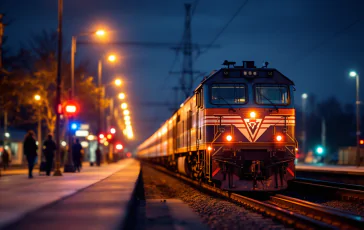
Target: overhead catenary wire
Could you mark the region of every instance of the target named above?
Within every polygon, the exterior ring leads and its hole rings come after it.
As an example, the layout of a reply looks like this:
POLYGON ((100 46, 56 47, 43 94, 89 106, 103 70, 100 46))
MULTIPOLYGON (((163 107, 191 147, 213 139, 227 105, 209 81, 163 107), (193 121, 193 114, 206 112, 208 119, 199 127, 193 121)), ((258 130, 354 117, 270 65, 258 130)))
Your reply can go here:
POLYGON ((249 0, 246 0, 246 1, 242 3, 235 13, 233 15, 222 28, 217 34, 214 38, 203 51, 200 52, 203 53, 204 53, 208 51, 211 47, 217 40, 227 28, 232 21, 238 16, 241 11, 247 4, 249 0))
POLYGON ((294 65, 299 63, 303 60, 309 56, 317 50, 331 41, 335 39, 346 32, 351 28, 360 22, 364 19, 364 17, 360 17, 345 27, 337 31, 328 38, 323 40, 314 46, 304 55, 299 58, 295 61, 294 65))
MULTIPOLYGON (((173 71, 174 67, 178 60, 179 52, 180 49, 176 49, 175 57, 174 58, 171 65, 170 66, 168 73, 168 75, 163 79, 161 88, 163 89, 165 86, 167 79, 171 77, 171 72, 173 71)), ((193 16, 196 11, 197 6, 200 0, 195 0, 195 2, 193 4, 192 13, 191 11, 191 16, 193 16)), ((184 31, 181 40, 178 44, 179 44, 178 47, 181 47, 183 44, 183 38, 186 31, 184 31)))

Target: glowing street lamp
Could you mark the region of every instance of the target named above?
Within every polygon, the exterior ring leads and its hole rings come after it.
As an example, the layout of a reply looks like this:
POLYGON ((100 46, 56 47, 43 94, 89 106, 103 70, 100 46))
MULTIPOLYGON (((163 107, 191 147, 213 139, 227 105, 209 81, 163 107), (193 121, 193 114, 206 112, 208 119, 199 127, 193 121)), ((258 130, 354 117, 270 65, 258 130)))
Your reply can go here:
POLYGON ((349 74, 350 77, 355 78, 356 78, 356 134, 357 140, 356 157, 357 165, 359 168, 360 164, 360 133, 361 135, 360 128, 360 109, 359 104, 360 106, 359 88, 359 76, 355 71, 351 71, 349 74))
POLYGON ((98 30, 94 33, 98 36, 104 36, 105 35, 105 31, 103 30, 98 30))
POLYGON ((130 114, 129 110, 125 110, 124 109, 123 114, 126 116, 130 114))
POLYGON ((114 55, 109 55, 108 57, 108 61, 113 62, 117 61, 116 60, 116 56, 114 55))
POLYGON ((121 86, 122 84, 122 80, 120 79, 115 79, 114 83, 115 83, 116 86, 121 86))
POLYGON ((130 115, 129 117, 128 115, 124 117, 125 122, 126 121, 130 121, 130 115))
POLYGON ((34 98, 36 101, 40 101, 41 100, 41 96, 37 94, 34 96, 34 98))
POLYGON ((125 99, 125 97, 126 97, 124 93, 119 93, 118 98, 121 100, 125 99))
POLYGON ((127 103, 123 103, 122 102, 121 107, 123 110, 127 109, 127 103))

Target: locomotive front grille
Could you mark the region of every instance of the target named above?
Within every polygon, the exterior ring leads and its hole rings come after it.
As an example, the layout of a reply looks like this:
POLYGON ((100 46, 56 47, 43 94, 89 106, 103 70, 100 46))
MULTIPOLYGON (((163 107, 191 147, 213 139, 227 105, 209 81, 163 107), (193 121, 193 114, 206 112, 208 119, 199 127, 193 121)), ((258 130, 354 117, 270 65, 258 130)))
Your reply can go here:
POLYGON ((241 149, 238 153, 237 151, 237 156, 240 156, 242 160, 269 160, 270 158, 270 152, 267 151, 267 149, 241 149))

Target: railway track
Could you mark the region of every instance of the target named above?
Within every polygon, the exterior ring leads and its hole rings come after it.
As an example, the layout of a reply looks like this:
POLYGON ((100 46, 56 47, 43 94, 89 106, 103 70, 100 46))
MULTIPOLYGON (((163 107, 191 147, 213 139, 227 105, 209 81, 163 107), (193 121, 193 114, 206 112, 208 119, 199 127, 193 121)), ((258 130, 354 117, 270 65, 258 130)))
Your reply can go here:
POLYGON ((364 229, 364 217, 358 216, 335 209, 309 202, 281 195, 275 195, 271 196, 269 201, 262 201, 238 194, 225 191, 213 186, 193 180, 185 176, 166 169, 164 167, 147 163, 150 166, 169 175, 180 179, 187 183, 213 195, 221 196, 221 197, 226 198, 236 203, 252 209, 276 219, 290 226, 300 229, 364 229))
POLYGON ((304 189, 313 193, 318 194, 335 199, 342 200, 358 202, 364 204, 364 186, 347 184, 325 181, 303 178, 298 178, 295 180, 289 182, 290 188, 298 191, 304 189))
POLYGON ((310 218, 321 221, 338 228, 343 229, 364 229, 364 218, 362 217, 333 208, 318 204, 287 196, 281 195, 270 196, 270 200, 268 203, 276 205, 280 207, 287 208, 290 210, 295 211, 310 218))

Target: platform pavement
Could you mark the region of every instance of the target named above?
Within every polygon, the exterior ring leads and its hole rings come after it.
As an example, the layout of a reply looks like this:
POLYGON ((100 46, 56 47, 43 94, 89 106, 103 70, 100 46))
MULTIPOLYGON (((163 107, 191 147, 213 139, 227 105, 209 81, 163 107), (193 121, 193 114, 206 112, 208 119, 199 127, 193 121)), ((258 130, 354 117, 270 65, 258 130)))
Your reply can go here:
POLYGON ((28 179, 22 175, 0 177, 0 229, 9 224, 17 221, 15 225, 11 225, 11 229, 73 229, 74 227, 78 229, 94 229, 100 229, 100 224, 106 224, 111 225, 121 221, 125 216, 126 207, 134 188, 139 174, 140 168, 139 162, 133 159, 126 159, 117 163, 102 167, 89 167, 80 173, 63 174, 63 177, 53 177, 36 176, 32 179, 28 179))
POLYGON ((349 174, 364 175, 364 166, 357 167, 355 166, 340 165, 336 165, 316 164, 300 164, 300 163, 296 165, 296 170, 299 171, 327 172, 345 174, 349 174))
MULTIPOLYGON (((16 167, 12 168, 11 166, 5 170, 1 169, 1 176, 7 176, 12 175, 10 176, 17 175, 27 175, 28 173, 28 171, 27 166, 20 167, 16 167)), ((39 169, 38 165, 36 165, 33 170, 33 175, 39 175, 39 169)), ((83 170, 88 168, 91 167, 89 164, 89 162, 83 162, 82 166, 83 170)), ((101 165, 101 167, 109 165, 105 163, 101 165)), ((63 167, 62 165, 61 170, 63 173, 63 167)), ((91 166, 93 167, 97 167, 98 166, 91 166)), ((45 174, 45 172, 42 173, 45 174)), ((52 173, 53 175, 53 172, 52 173)))

